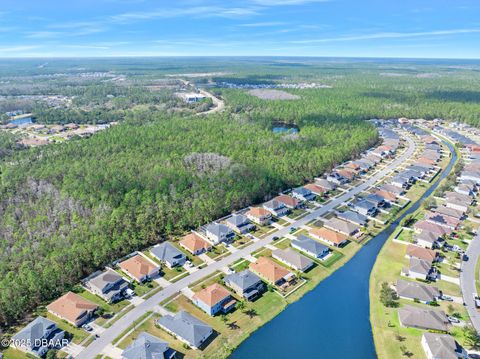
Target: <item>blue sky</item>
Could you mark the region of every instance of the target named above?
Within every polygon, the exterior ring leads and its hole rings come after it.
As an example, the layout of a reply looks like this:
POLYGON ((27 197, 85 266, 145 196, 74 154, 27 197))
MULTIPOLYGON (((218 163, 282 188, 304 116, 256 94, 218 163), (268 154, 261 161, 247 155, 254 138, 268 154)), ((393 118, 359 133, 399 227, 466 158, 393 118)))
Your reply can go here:
POLYGON ((480 0, 231 0, 45 0, 0 0, 0 57, 111 56, 210 56, 225 55, 232 56, 251 55, 381 57, 464 58, 480 58, 480 0))

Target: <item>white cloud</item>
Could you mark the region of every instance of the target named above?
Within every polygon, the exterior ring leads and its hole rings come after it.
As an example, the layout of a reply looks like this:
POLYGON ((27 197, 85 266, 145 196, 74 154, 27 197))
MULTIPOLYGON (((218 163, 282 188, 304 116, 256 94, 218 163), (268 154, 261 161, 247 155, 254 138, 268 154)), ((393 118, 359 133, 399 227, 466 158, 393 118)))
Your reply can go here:
POLYGON ((25 45, 21 46, 12 46, 0 47, 0 53, 5 53, 3 52, 12 53, 19 53, 28 51, 39 48, 39 46, 35 45, 25 45))

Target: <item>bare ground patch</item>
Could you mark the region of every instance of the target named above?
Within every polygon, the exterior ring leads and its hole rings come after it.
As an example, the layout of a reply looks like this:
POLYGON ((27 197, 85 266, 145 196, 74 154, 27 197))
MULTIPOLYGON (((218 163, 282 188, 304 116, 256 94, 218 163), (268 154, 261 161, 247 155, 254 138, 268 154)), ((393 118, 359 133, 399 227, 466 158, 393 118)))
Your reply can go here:
POLYGON ((279 90, 267 89, 255 89, 248 91, 249 94, 258 98, 265 100, 296 100, 300 99, 300 96, 294 95, 284 91, 279 90))

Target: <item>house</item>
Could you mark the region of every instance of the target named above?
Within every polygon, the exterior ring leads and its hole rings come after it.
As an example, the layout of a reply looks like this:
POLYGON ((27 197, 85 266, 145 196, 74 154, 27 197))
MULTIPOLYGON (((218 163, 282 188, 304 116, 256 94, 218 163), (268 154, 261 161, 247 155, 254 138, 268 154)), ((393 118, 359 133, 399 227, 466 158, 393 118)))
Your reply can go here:
POLYGON ((272 218, 272 214, 266 209, 261 207, 252 207, 246 214, 247 218, 256 223, 260 225, 266 225, 270 224, 272 218))
POLYGON ((153 247, 150 251, 151 254, 162 263, 165 264, 168 268, 172 268, 176 266, 183 266, 187 259, 185 254, 169 242, 164 242, 153 247))
POLYGON ((399 309, 398 312, 400 325, 404 327, 411 327, 420 329, 431 330, 435 330, 444 332, 448 332, 448 326, 449 322, 444 312, 439 310, 426 309, 418 307, 410 306, 406 306, 399 309))
POLYGON ((384 207, 386 204, 385 199, 382 197, 376 194, 368 194, 365 198, 365 200, 375 205, 375 207, 384 207))
POLYGON ((426 221, 448 228, 455 231, 460 224, 462 222, 457 218, 442 214, 434 212, 430 212, 426 214, 426 221))
POLYGON ((309 237, 302 234, 297 237, 296 239, 292 239, 291 244, 292 247, 297 249, 314 257, 315 258, 322 258, 329 254, 329 250, 330 251, 328 247, 314 240, 309 237))
POLYGON ((79 295, 72 292, 69 292, 64 295, 53 302, 46 307, 50 313, 66 321, 74 326, 79 327, 90 320, 93 316, 95 311, 98 309, 98 305, 86 299, 79 295))
POLYGON ((296 199, 287 195, 280 195, 274 198, 274 200, 276 200, 279 202, 284 204, 285 206, 286 207, 290 209, 295 209, 299 207, 300 206, 300 202, 296 199))
POLYGON ((440 247, 440 243, 441 241, 439 236, 431 232, 424 230, 422 230, 422 232, 414 237, 414 241, 415 240, 417 245, 426 248, 433 248, 440 247))
POLYGON ((360 172, 366 172, 372 168, 374 164, 367 160, 362 159, 358 160, 351 163, 357 168, 353 168, 360 172))
POLYGON ((382 186, 381 185, 380 190, 382 190, 391 193, 397 196, 397 197, 402 195, 405 194, 405 190, 401 187, 396 186, 391 184, 386 184, 382 186))
POLYGON ((129 283, 120 275, 112 269, 109 268, 104 271, 90 279, 84 285, 93 293, 97 295, 103 299, 108 302, 114 302, 123 299, 126 290, 129 286, 129 283))
POLYGON ((157 325, 172 335, 176 338, 194 349, 200 348, 213 333, 213 329, 209 326, 185 311, 181 311, 173 316, 171 315, 164 315, 156 321, 157 325))
POLYGON ((196 103, 201 101, 205 99, 207 97, 203 95, 198 93, 190 92, 180 92, 175 94, 177 96, 187 103, 190 104, 196 103))
POLYGON ((332 219, 325 220, 324 223, 324 227, 332 230, 338 232, 347 236, 351 236, 355 234, 359 231, 359 226, 355 224, 348 222, 342 220, 338 218, 330 218, 332 219))
POLYGON ((313 194, 317 196, 323 196, 327 191, 322 187, 316 184, 308 184, 304 186, 305 189, 309 191, 313 194))
POLYGON ((377 207, 372 203, 368 201, 361 199, 363 200, 357 200, 351 203, 350 205, 353 210, 365 216, 374 216, 377 212, 377 207))
POLYGON ((417 233, 419 233, 424 230, 426 230, 435 234, 439 236, 440 237, 446 235, 450 235, 452 232, 452 230, 448 228, 440 226, 440 225, 426 221, 427 220, 420 220, 414 224, 414 228, 417 233))
POLYGON ((271 200, 263 204, 263 207, 275 216, 280 217, 289 213, 290 210, 286 207, 284 203, 274 199, 271 200))
POLYGON ((391 203, 395 203, 397 199, 397 195, 393 194, 395 193, 388 192, 384 190, 376 190, 374 194, 382 198, 383 198, 384 201, 391 203))
POLYGON ((235 237, 235 233, 227 226, 223 224, 214 222, 215 223, 209 224, 206 228, 206 234, 211 243, 215 245, 224 242, 229 242, 235 237))
POLYGON ((360 226, 366 226, 366 225, 368 221, 368 217, 359 213, 352 211, 349 210, 347 211, 337 213, 337 217, 343 220, 354 224, 360 226))
POLYGON ((391 180, 391 184, 397 187, 406 189, 407 188, 409 187, 411 183, 409 178, 404 177, 399 175, 397 175, 391 180))
POLYGON ((192 298, 193 303, 195 304, 209 315, 213 316, 220 312, 223 313, 227 313, 235 307, 236 301, 231 295, 229 291, 222 286, 217 283, 215 283, 207 287, 194 294, 192 298))
POLYGON ((250 221, 247 216, 240 214, 233 214, 231 217, 226 220, 226 223, 230 228, 238 233, 243 234, 247 233, 255 229, 255 227, 250 221))
POLYGON ((189 252, 194 255, 199 255, 208 251, 212 250, 212 245, 199 235, 196 233, 191 233, 184 236, 182 240, 179 242, 180 246, 189 252))
POLYGON ((57 327, 56 323, 43 317, 39 316, 16 334, 12 338, 12 342, 11 346, 19 350, 37 357, 42 357, 51 349, 57 349, 65 345, 69 342, 64 339, 65 335, 65 332, 57 327))
POLYGON ((470 186, 466 184, 463 184, 459 183, 454 189, 454 191, 460 194, 471 196, 475 196, 475 192, 472 186, 470 186))
POLYGON ((349 182, 349 180, 338 173, 336 172, 331 172, 327 177, 327 181, 334 183, 336 185, 341 185, 345 184, 349 182))
POLYGON ((470 180, 474 181, 478 184, 480 184, 480 171, 462 171, 459 178, 461 179, 459 180, 470 180))
POLYGON ((455 198, 450 198, 452 199, 447 199, 446 207, 451 208, 462 212, 465 213, 467 212, 469 208, 469 204, 467 204, 464 202, 455 198))
POLYGON ((359 164, 355 162, 350 162, 346 164, 345 163, 345 167, 352 170, 357 172, 357 173, 361 171, 362 170, 359 164))
POLYGON ((308 232, 311 236, 327 243, 332 246, 339 247, 347 243, 349 238, 345 235, 335 231, 323 227, 321 228, 313 228, 308 232))
POLYGON ((152 359, 156 358, 163 359, 174 359, 176 355, 176 351, 172 350, 167 343, 152 335, 145 332, 141 332, 138 336, 133 343, 126 347, 122 354, 122 359, 152 359))
POLYGON ((315 199, 315 194, 312 193, 312 191, 305 187, 299 187, 292 190, 292 197, 293 197, 301 201, 310 201, 315 199))
POLYGON ((352 170, 344 168, 345 169, 339 169, 336 171, 341 177, 345 178, 349 181, 353 181, 357 176, 356 172, 352 170))
POLYGON ((320 178, 316 178, 315 180, 315 184, 320 187, 322 187, 325 191, 326 192, 332 191, 336 189, 337 185, 335 182, 331 182, 325 179, 320 178))
POLYGON ((138 282, 141 283, 145 281, 149 280, 159 275, 160 267, 153 262, 142 255, 137 254, 119 263, 118 264, 122 271, 138 282))
POLYGON ((265 290, 265 286, 261 279, 251 271, 247 269, 240 272, 227 275, 224 279, 225 285, 229 287, 235 291, 239 295, 250 301, 254 300, 260 296, 265 290))
POLYGON ((472 204, 473 200, 470 196, 457 193, 458 192, 446 192, 445 195, 447 202, 454 200, 470 205, 472 204))
POLYGON ((256 262, 250 264, 249 268, 255 273, 257 274, 268 282, 275 285, 280 286, 295 279, 295 275, 286 269, 270 259, 266 257, 259 257, 256 262))
POLYGON ((437 287, 422 284, 416 281, 407 281, 399 279, 396 283, 395 289, 399 297, 402 298, 412 300, 418 300, 421 302, 426 303, 434 301, 441 297, 441 293, 437 287))
POLYGON ((413 257, 410 258, 409 266, 402 269, 401 275, 409 277, 413 279, 432 280, 432 281, 436 280, 437 275, 436 268, 432 267, 430 263, 424 260, 413 257))
POLYGON ((439 258, 438 252, 435 251, 430 249, 425 248, 410 244, 410 245, 407 246, 406 253, 407 258, 417 258, 425 261, 429 263, 430 264, 437 261, 439 258))
POLYGON ((460 220, 463 218, 465 212, 451 208, 447 207, 442 205, 432 209, 431 211, 433 212, 442 214, 450 216, 460 220))
POLYGON ((469 356, 466 350, 460 345, 456 341, 453 337, 447 334, 432 333, 430 332, 423 332, 421 343, 426 355, 427 359, 468 359, 469 356))
POLYGON ((281 249, 277 249, 272 252, 272 257, 277 260, 286 265, 298 271, 304 272, 313 266, 314 263, 308 258, 302 255, 296 251, 291 248, 287 248, 283 250, 281 249))

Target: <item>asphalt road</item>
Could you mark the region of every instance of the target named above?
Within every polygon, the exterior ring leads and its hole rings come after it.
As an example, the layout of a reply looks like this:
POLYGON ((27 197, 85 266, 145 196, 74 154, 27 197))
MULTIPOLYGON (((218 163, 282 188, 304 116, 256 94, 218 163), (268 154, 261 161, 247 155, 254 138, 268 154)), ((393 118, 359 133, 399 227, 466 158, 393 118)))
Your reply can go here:
POLYGON ((77 357, 81 359, 90 359, 94 358, 99 354, 116 338, 124 331, 136 320, 149 311, 154 311, 156 306, 161 302, 175 294, 179 293, 182 289, 223 268, 230 265, 239 259, 244 258, 273 241, 273 237, 282 237, 289 233, 291 227, 299 227, 328 212, 363 191, 367 189, 386 176, 414 155, 416 145, 409 135, 404 139, 407 141, 408 147, 404 154, 396 159, 386 167, 371 177, 365 182, 359 185, 323 206, 310 213, 306 216, 280 230, 264 238, 259 240, 248 246, 233 253, 217 262, 211 264, 168 286, 160 291, 131 310, 117 321, 81 352, 77 357))
POLYGON ((461 268, 462 269, 460 279, 461 288, 465 304, 472 323, 477 332, 480 333, 480 314, 476 309, 473 295, 477 293, 475 282, 475 267, 480 254, 480 233, 477 233, 470 244, 466 252, 467 256, 469 257, 468 261, 463 261, 461 268))

